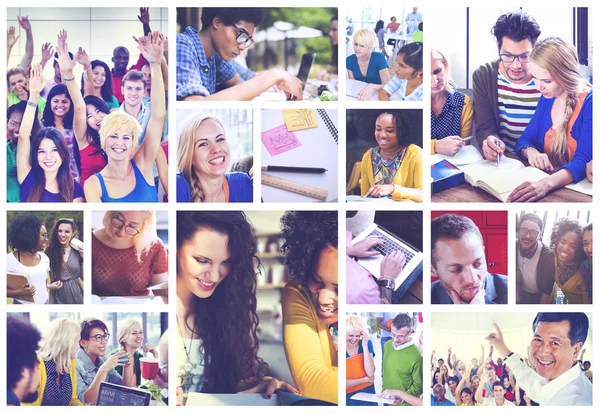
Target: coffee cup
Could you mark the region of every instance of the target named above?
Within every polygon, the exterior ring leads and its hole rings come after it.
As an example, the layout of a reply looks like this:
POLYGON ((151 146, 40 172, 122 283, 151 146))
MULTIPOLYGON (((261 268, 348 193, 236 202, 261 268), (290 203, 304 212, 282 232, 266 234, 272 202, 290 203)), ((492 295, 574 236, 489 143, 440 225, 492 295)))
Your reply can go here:
POLYGON ((141 374, 144 379, 151 380, 155 379, 157 375, 159 368, 159 360, 155 358, 151 357, 143 357, 139 359, 140 362, 141 374))

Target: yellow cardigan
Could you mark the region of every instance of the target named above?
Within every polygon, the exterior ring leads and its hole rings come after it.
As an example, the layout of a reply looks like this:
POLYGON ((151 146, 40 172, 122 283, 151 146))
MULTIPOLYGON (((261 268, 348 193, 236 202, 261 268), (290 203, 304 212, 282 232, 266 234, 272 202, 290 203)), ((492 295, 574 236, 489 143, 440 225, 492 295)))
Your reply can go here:
POLYGON ((290 371, 299 392, 305 396, 338 404, 338 366, 337 354, 328 327, 317 315, 310 292, 295 281, 289 281, 283 290, 282 302, 283 310, 283 329, 284 347, 290 371))
POLYGON ((556 255, 555 258, 555 283, 562 291, 567 300, 568 304, 590 304, 590 299, 588 296, 583 278, 579 270, 574 275, 569 278, 565 284, 560 284, 558 277, 558 265, 556 255))
MULTIPOLYGON (((47 375, 44 360, 38 355, 39 364, 40 380, 40 385, 38 391, 38 397, 35 401, 30 404, 23 403, 20 405, 27 406, 41 406, 47 381, 47 375)), ((77 375, 76 370, 76 359, 71 360, 70 374, 72 389, 72 396, 69 406, 85 406, 77 397, 76 384, 76 379, 77 375)))
MULTIPOLYGON (((416 202, 422 202, 422 196, 418 197, 415 196, 411 197, 403 196, 399 187, 404 187, 418 189, 423 189, 422 171, 423 164, 422 153, 422 148, 412 144, 408 147, 399 169, 393 178, 394 190, 392 197, 398 199, 409 199, 416 202)), ((374 185, 374 178, 371 160, 370 151, 369 149, 362 158, 361 167, 361 195, 364 195, 374 185)))
MULTIPOLYGON (((462 110, 461 119, 461 127, 459 137, 464 138, 472 136, 473 114, 474 116, 473 108, 473 104, 471 100, 468 95, 465 95, 465 103, 462 110)), ((430 153, 435 155, 435 139, 431 139, 431 149, 430 153)), ((470 145, 470 142, 465 143, 470 145)))

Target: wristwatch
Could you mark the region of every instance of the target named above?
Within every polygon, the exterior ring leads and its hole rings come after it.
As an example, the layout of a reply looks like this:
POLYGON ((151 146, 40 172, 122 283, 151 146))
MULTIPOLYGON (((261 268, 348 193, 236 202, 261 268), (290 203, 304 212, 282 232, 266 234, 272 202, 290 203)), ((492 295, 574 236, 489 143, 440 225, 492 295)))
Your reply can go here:
POLYGON ((384 287, 384 288, 393 290, 395 286, 395 281, 393 280, 388 279, 384 279, 382 280, 378 280, 378 282, 377 282, 379 287, 384 287))

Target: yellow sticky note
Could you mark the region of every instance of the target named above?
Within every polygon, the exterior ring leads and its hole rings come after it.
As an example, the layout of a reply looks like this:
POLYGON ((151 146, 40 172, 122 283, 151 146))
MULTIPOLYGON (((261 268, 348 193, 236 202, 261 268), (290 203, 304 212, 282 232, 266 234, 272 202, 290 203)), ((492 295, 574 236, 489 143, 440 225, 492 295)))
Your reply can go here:
POLYGON ((313 110, 311 109, 290 109, 282 111, 285 124, 288 131, 294 131, 318 127, 318 123, 313 110))

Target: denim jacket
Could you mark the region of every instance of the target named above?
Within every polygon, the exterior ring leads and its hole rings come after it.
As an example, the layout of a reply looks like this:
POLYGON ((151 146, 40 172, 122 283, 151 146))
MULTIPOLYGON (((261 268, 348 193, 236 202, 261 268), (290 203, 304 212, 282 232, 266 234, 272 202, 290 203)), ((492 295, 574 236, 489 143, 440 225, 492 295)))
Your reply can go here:
MULTIPOLYGON (((100 367, 105 362, 105 358, 101 357, 98 357, 95 365, 87 354, 83 349, 79 349, 76 355, 77 388, 77 395, 78 399, 85 403, 84 393, 92 383, 100 367)), ((122 377, 113 369, 107 373, 106 381, 115 384, 121 384, 122 377)))

